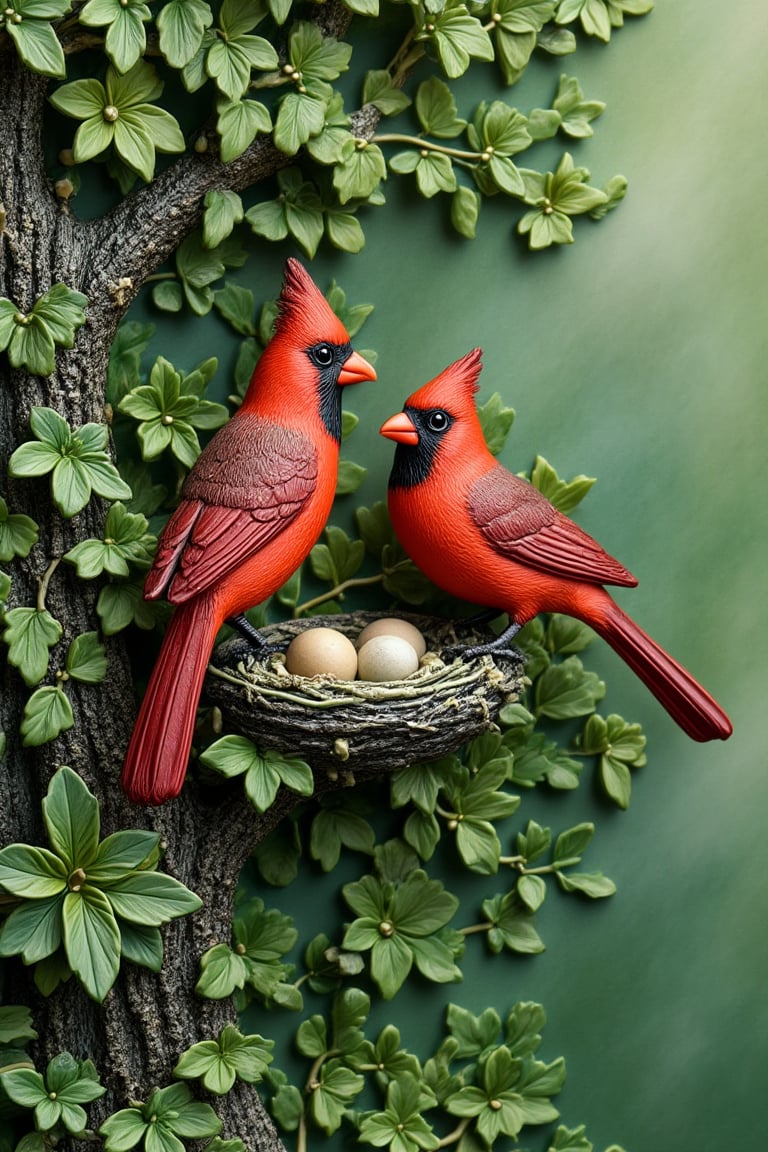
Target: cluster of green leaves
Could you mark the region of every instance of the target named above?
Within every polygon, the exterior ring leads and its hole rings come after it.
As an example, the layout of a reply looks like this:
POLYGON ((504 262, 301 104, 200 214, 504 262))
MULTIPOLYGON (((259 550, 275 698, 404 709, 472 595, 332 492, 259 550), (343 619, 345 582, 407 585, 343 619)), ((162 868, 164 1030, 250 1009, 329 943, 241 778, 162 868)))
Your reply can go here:
POLYGON ((51 474, 51 493, 55 504, 63 516, 72 517, 84 508, 94 493, 108 500, 125 500, 131 498, 131 489, 120 477, 107 451, 108 426, 89 422, 73 431, 62 417, 52 409, 45 407, 33 407, 30 417, 30 427, 35 439, 19 446, 9 460, 9 474, 16 478, 31 478, 51 474))
POLYGON ((418 85, 413 106, 421 129, 418 136, 396 133, 375 136, 374 140, 408 145, 389 158, 389 169, 399 173, 414 173, 419 193, 428 199, 442 192, 451 194, 450 218, 456 230, 469 239, 475 236, 482 196, 489 197, 500 193, 520 200, 531 208, 518 223, 518 231, 528 235, 531 249, 573 241, 572 217, 587 214, 599 219, 619 203, 625 193, 627 181, 617 176, 602 191, 589 185, 588 169, 575 167, 569 153, 565 153, 555 173, 544 173, 518 166, 514 158, 537 142, 555 136, 558 130, 575 139, 593 134, 592 123, 604 110, 604 103, 586 99, 576 79, 562 74, 551 108, 534 110, 526 116, 502 100, 479 104, 470 122, 459 116, 453 90, 442 80, 434 76, 418 85), (459 171, 467 172, 476 188, 458 182, 459 171), (465 148, 443 142, 466 135, 465 148))
POLYGON ((256 897, 247 900, 239 897, 233 923, 231 944, 218 943, 201 956, 200 977, 196 986, 197 994, 213 1000, 233 996, 241 1010, 256 997, 266 1005, 301 1011, 304 1005, 302 986, 305 982, 313 992, 324 994, 338 989, 345 978, 360 974, 364 965, 359 955, 331 944, 327 936, 320 934, 309 941, 304 950, 304 973, 294 981, 295 966, 283 959, 294 948, 299 935, 291 918, 274 908, 267 909, 261 899, 256 897))
POLYGON ((100 1098, 106 1090, 100 1083, 97 1071, 91 1060, 78 1061, 67 1051, 53 1058, 48 1064, 44 1074, 29 1066, 0 1069, 0 1089, 19 1108, 33 1111, 35 1130, 24 1135, 16 1146, 17 1152, 44 1152, 69 1136, 93 1136, 86 1131, 87 1115, 82 1106, 100 1098))
MULTIPOLYGON (((146 182, 151 181, 156 165, 156 153, 176 153, 184 151, 184 138, 176 118, 154 102, 163 91, 163 84, 153 66, 136 57, 128 71, 110 64, 103 82, 92 78, 73 81, 57 89, 50 97, 51 104, 63 114, 81 121, 74 138, 73 148, 74 162, 78 164, 104 155, 113 161, 110 171, 119 179, 125 192, 138 174, 146 182)), ((116 0, 113 6, 108 0, 89 0, 78 16, 82 23, 87 10, 108 7, 116 9, 127 22, 139 8, 150 14, 144 3, 122 5, 116 0)), ((109 34, 106 47, 109 53, 109 34)))
MULTIPOLYGON (((518 82, 536 49, 559 58, 575 51, 577 41, 568 25, 578 22, 585 33, 607 40, 628 14, 641 15, 652 7, 650 0, 484 0, 472 4, 449 0, 417 0, 409 6, 395 5, 403 42, 387 68, 373 68, 361 76, 361 102, 384 116, 398 115, 414 100, 421 136, 371 135, 346 113, 339 81, 350 68, 354 46, 322 32, 316 23, 292 12, 291 0, 226 0, 217 8, 202 0, 167 0, 155 11, 142 0, 88 0, 66 24, 65 39, 83 29, 100 29, 108 64, 104 78, 71 80, 50 95, 54 108, 79 122, 71 152, 74 164, 102 159, 125 193, 137 177, 151 181, 159 153, 180 153, 186 146, 179 122, 158 103, 164 84, 144 55, 159 53, 188 93, 208 90, 216 126, 199 133, 194 146, 202 152, 214 145, 225 165, 238 158, 258 137, 270 135, 277 150, 301 161, 291 171, 279 173, 277 198, 265 198, 247 211, 248 223, 257 235, 275 241, 291 236, 310 257, 323 237, 343 251, 359 252, 365 241, 358 210, 385 202, 380 188, 388 173, 384 144, 405 143, 409 149, 389 156, 392 171, 414 172, 421 194, 450 193, 453 225, 467 238, 474 235, 481 198, 501 192, 545 212, 553 203, 559 216, 604 215, 624 194, 627 182, 618 176, 602 191, 589 187, 587 169, 571 167, 572 179, 564 190, 560 174, 519 170, 511 157, 560 129, 575 139, 592 133, 591 122, 604 110, 601 102, 585 100, 575 79, 564 77, 551 109, 537 109, 526 117, 500 100, 478 106, 470 124, 458 117, 451 85, 475 62, 496 61, 507 86, 518 82), (465 132, 471 152, 442 143, 465 132), (475 188, 456 179, 461 168, 469 172, 475 188)), ((64 0, 16 0, 0 19, 30 67, 49 75, 65 76, 64 55, 51 20, 69 11, 64 0)), ((209 193, 226 230, 246 217, 236 193, 224 189, 209 193)), ((573 240, 568 228, 558 219, 552 228, 525 226, 532 249, 573 240)), ((349 0, 348 7, 364 16, 379 16, 379 0, 349 0)), ((181 306, 182 296, 165 288, 166 303, 181 306)), ((186 300, 195 309, 194 290, 186 300)))
MULTIPOLYGON (((317 1013, 303 1021, 295 1040, 299 1051, 311 1064, 303 1087, 291 1084, 283 1072, 271 1068, 266 1077, 272 1088, 270 1107, 275 1120, 284 1131, 297 1132, 300 1145, 305 1146, 309 1130, 318 1129, 328 1137, 345 1124, 357 1132, 358 1142, 399 1152, 414 1152, 450 1146, 492 1148, 501 1137, 517 1137, 525 1126, 548 1124, 559 1117, 551 1098, 561 1090, 565 1079, 565 1063, 562 1057, 546 1063, 537 1057, 545 1015, 540 1005, 529 1002, 515 1003, 504 1022, 491 1007, 478 1016, 455 1004, 447 1006, 446 1035, 435 1051, 424 1060, 402 1047, 398 1027, 388 1023, 374 1040, 365 1034, 371 1000, 362 990, 350 988, 335 994, 328 1017, 317 1013), (368 1099, 372 1106, 360 1107, 368 1099)), ((584 1128, 568 1129, 561 1125, 554 1134, 551 1151, 591 1152, 592 1145, 584 1138, 584 1128)))
POLYGON ((70 0, 11 0, 0 13, 0 34, 4 32, 13 44, 21 60, 31 70, 45 76, 62 77, 66 73, 64 52, 55 31, 52 21, 57 21, 71 10, 70 0))
POLYGON ((579 19, 582 28, 588 35, 596 37, 605 42, 610 41, 612 29, 622 27, 625 15, 644 15, 651 11, 654 5, 653 0, 560 0, 557 5, 556 20, 558 24, 566 25, 579 19))
POLYGON ((26 313, 7 297, 0 297, 0 352, 7 350, 9 361, 14 368, 22 368, 33 375, 48 376, 54 371, 56 346, 71 348, 74 342, 75 333, 85 322, 86 296, 58 282, 38 298, 26 313))
MULTIPOLYGON (((105 1152, 128 1152, 138 1146, 148 1152, 179 1152, 183 1148, 182 1139, 198 1140, 217 1135, 221 1129, 221 1121, 209 1104, 194 1099, 188 1086, 182 1083, 153 1089, 145 1103, 137 1103, 113 1113, 104 1121, 99 1130, 105 1152)), ((206 1146, 213 1150, 214 1142, 206 1146)))
POLYGON ((99 804, 80 777, 68 767, 61 767, 54 775, 43 803, 43 818, 51 848, 12 843, 0 850, 0 889, 10 899, 3 905, 12 907, 0 930, 0 956, 20 955, 25 964, 35 965, 35 981, 42 994, 48 994, 73 972, 93 999, 102 1002, 116 979, 122 958, 159 972, 164 951, 159 926, 200 907, 199 899, 174 878, 157 870, 160 860, 159 834, 136 830, 118 831, 100 841, 99 804))

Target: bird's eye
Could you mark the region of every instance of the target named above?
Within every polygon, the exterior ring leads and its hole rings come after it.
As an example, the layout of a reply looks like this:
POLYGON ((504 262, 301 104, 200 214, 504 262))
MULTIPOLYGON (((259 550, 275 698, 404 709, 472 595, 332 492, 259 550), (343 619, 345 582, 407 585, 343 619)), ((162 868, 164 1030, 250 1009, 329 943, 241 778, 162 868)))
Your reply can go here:
POLYGON ((317 366, 322 368, 329 367, 333 361, 334 357, 332 347, 325 343, 320 343, 311 348, 309 353, 312 360, 317 366))
POLYGON ((429 429, 434 432, 442 432, 446 430, 450 422, 450 419, 447 413, 441 410, 435 410, 429 414, 427 421, 429 429))

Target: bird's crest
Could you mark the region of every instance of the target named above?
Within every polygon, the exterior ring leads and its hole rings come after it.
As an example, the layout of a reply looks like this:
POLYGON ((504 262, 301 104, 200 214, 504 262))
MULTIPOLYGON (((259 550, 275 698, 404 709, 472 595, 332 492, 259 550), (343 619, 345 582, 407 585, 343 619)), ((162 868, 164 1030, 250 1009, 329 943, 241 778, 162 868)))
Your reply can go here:
POLYGON ((476 348, 444 369, 441 373, 410 396, 406 403, 409 406, 426 409, 435 408, 456 409, 456 413, 474 411, 474 397, 479 388, 478 380, 482 367, 482 350, 476 348))
POLYGON ((286 262, 283 287, 278 302, 278 318, 276 324, 276 333, 294 335, 299 343, 308 345, 322 339, 332 343, 344 344, 349 342, 350 337, 341 321, 336 316, 327 301, 302 264, 294 258, 289 258, 286 262))

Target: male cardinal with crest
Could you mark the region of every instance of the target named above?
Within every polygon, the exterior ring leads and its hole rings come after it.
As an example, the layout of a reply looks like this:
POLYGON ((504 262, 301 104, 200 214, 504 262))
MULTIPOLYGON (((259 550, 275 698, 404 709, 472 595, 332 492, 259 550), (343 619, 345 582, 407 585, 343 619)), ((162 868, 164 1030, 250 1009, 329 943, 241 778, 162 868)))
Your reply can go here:
POLYGON ((299 261, 288 259, 275 333, 259 360, 240 408, 209 442, 185 480, 179 504, 162 532, 155 561, 146 579, 144 594, 150 601, 164 596, 176 609, 169 624, 136 721, 122 773, 122 787, 134 802, 157 805, 177 795, 183 784, 192 739, 196 709, 209 656, 219 627, 229 619, 259 643, 261 639, 241 613, 274 593, 305 559, 325 525, 334 498, 341 433, 341 388, 346 385, 376 378, 375 369, 351 347, 348 333, 299 261))
POLYGON ((508 613, 510 626, 491 643, 466 650, 471 654, 502 649, 525 623, 542 611, 564 613, 586 622, 623 658, 685 732, 695 740, 726 739, 733 729, 727 716, 697 681, 621 610, 602 585, 634 586, 638 582, 625 568, 527 482, 505 470, 486 447, 474 400, 481 364, 481 352, 474 349, 408 398, 403 411, 385 422, 380 433, 397 442, 387 501, 395 533, 413 560, 434 583, 454 596, 508 613))

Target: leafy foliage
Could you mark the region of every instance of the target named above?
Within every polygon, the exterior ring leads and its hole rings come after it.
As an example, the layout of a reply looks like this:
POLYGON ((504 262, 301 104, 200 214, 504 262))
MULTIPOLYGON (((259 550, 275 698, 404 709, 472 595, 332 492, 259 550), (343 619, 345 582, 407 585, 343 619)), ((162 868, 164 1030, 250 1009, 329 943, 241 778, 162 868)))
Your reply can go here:
POLYGON ((85 308, 87 301, 85 296, 61 283, 57 283, 37 299, 30 310, 25 313, 6 297, 0 297, 0 351, 6 350, 12 367, 25 369, 32 374, 49 376, 55 368, 55 347, 72 348, 74 341, 74 334, 85 322, 85 308))
POLYGON ((118 974, 121 956, 157 971, 163 962, 159 926, 199 908, 200 900, 172 877, 157 871, 160 858, 159 834, 134 830, 118 831, 100 841, 99 805, 79 776, 66 766, 55 773, 43 804, 43 816, 50 844, 49 849, 20 844, 6 845, 0 852, 0 887, 14 906, 0 928, 0 956, 20 955, 26 964, 39 964, 59 954, 64 968, 76 974, 91 997, 102 1002, 118 974))
POLYGON ((93 493, 111 500, 130 499, 131 490, 120 477, 107 451, 107 425, 89 423, 73 431, 59 414, 47 407, 33 407, 30 418, 30 427, 35 439, 18 447, 9 460, 9 474, 18 478, 27 478, 51 474, 52 498, 64 517, 72 517, 84 507, 93 493))

